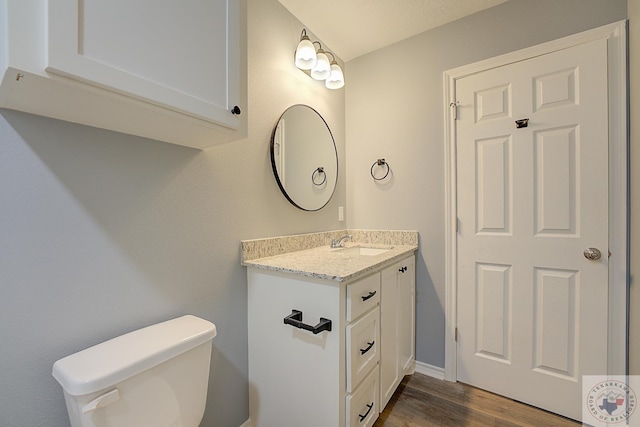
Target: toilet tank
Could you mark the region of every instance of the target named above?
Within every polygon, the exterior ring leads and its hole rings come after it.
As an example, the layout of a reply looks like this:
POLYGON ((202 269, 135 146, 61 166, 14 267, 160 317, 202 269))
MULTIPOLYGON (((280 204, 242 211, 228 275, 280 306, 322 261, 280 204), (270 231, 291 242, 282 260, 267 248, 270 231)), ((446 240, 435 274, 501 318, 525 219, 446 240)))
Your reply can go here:
POLYGON ((216 334, 215 325, 198 317, 187 315, 128 333, 66 357, 54 362, 52 375, 62 385, 72 427, 198 427, 204 413, 208 383, 212 340, 216 334))

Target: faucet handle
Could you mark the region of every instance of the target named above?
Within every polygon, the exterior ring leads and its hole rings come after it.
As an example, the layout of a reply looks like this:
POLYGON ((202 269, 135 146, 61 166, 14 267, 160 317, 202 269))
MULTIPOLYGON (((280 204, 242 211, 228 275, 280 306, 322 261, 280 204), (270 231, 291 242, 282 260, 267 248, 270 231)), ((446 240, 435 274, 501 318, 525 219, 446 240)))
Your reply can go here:
POLYGON ((331 244, 331 248, 339 248, 344 247, 344 241, 348 239, 353 241, 353 239, 352 235, 342 235, 339 239, 332 239, 331 244))

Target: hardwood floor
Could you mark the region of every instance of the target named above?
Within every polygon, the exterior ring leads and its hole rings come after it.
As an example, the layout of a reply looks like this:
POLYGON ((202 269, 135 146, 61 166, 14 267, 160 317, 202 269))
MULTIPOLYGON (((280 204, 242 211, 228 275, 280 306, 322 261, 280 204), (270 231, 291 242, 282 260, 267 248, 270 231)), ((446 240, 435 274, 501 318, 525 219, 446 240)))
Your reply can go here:
POLYGON ((447 382, 416 373, 405 378, 376 423, 374 427, 483 427, 520 427, 524 426, 537 427, 580 427, 579 423, 557 415, 460 383, 447 382))

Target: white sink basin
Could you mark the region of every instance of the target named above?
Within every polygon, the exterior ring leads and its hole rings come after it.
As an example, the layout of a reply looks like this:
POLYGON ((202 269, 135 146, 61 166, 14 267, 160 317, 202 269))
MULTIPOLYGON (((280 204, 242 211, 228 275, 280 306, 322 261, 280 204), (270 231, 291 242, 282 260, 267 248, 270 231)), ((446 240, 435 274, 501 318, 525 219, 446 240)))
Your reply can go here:
POLYGON ((357 246, 359 247, 348 247, 336 249, 335 250, 336 253, 347 255, 356 255, 373 256, 382 254, 387 252, 393 248, 383 248, 367 247, 363 247, 357 246))

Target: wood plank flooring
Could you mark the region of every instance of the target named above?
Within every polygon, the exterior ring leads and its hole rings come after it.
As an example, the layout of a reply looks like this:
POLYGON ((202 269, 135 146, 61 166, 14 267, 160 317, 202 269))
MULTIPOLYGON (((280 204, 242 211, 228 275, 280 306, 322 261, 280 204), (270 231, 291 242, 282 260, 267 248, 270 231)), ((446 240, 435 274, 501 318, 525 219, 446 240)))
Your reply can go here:
POLYGON ((463 384, 443 381, 424 375, 416 373, 404 379, 387 406, 373 427, 517 427, 579 427, 580 423, 498 395, 463 384))

